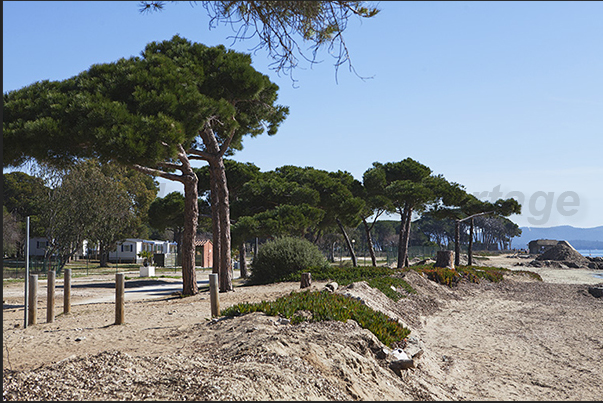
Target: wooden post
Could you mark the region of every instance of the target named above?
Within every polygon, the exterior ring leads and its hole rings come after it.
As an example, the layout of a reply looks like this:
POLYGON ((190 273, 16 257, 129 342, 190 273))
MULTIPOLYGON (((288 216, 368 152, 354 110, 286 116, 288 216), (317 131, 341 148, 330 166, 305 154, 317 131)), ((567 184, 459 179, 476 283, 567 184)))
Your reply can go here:
POLYGON ((309 273, 301 273, 301 281, 300 288, 306 288, 311 286, 311 273, 307 272, 309 273))
POLYGON ((71 310, 71 305, 70 307, 71 301, 71 269, 65 269, 64 272, 64 297, 63 310, 64 314, 68 314, 71 310))
POLYGON ((49 268, 47 274, 47 323, 51 323, 54 322, 55 290, 55 281, 56 275, 55 271, 49 268))
POLYGON ((453 269, 455 269, 454 259, 454 255, 452 251, 445 250, 443 251, 437 251, 436 260, 434 267, 447 267, 453 269))
POLYGON ((116 301, 115 320, 115 324, 119 325, 124 323, 124 314, 125 308, 124 310, 125 280, 125 273, 116 273, 116 301))
POLYGON ((28 324, 32 325, 37 323, 37 295, 38 275, 31 274, 29 277, 29 292, 28 297, 29 301, 28 306, 28 324))
POLYGON ((218 273, 210 273, 209 276, 210 303, 211 305, 211 317, 215 317, 219 316, 219 304, 218 273))

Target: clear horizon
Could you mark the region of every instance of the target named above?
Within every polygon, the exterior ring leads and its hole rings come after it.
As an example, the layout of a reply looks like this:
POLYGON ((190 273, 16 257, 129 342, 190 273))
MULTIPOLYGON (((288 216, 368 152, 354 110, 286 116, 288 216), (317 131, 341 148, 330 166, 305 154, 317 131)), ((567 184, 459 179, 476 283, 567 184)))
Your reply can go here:
MULTIPOLYGON (((88 69, 92 64, 107 63, 139 54, 149 42, 170 39, 174 34, 211 46, 221 44, 241 52, 252 53, 255 68, 280 86, 279 103, 290 107, 290 114, 276 135, 244 139, 244 150, 234 153, 233 160, 255 163, 263 172, 285 165, 308 166, 331 171, 346 170, 359 180, 373 162, 394 162, 411 157, 486 201, 497 196, 523 199, 523 214, 508 217, 519 226, 541 228, 568 225, 581 229, 603 226, 603 166, 600 155, 603 135, 603 23, 603 2, 378 2, 381 11, 374 19, 360 21, 352 17, 344 34, 354 67, 363 80, 342 65, 336 75, 333 60, 325 50, 317 55, 323 62, 311 67, 304 63, 294 73, 295 85, 287 75, 276 75, 264 50, 253 53, 254 39, 233 43, 231 27, 222 26, 210 30, 203 6, 168 2, 164 11, 141 15, 138 1, 4 1, 3 6, 3 93, 43 80, 63 80, 88 69)), ((172 191, 183 191, 180 183, 161 180, 161 197, 172 191)))

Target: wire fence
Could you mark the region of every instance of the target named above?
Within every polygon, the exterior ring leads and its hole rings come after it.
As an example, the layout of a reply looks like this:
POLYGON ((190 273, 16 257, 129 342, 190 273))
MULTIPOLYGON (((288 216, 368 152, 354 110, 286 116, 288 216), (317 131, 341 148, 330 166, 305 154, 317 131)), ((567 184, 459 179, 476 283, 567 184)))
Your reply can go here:
MULTIPOLYGON (((59 258, 55 258, 45 259, 40 257, 30 256, 29 261, 29 273, 45 277, 49 270, 54 271, 59 276, 61 269, 61 262, 59 258)), ((26 264, 25 260, 9 259, 3 259, 3 278, 24 278, 26 271, 26 264)))

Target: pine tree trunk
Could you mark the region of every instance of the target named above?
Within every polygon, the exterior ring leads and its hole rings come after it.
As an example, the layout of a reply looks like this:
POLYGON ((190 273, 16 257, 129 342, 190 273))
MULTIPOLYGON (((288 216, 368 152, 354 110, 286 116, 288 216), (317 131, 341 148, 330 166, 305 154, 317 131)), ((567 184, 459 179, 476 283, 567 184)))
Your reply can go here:
POLYGON ((108 267, 108 254, 106 253, 106 249, 104 245, 101 242, 99 249, 99 258, 100 262, 99 267, 108 267))
POLYGON ((468 241, 468 266, 472 266, 472 250, 473 240, 474 224, 474 220, 472 217, 470 220, 469 243, 468 241))
POLYGON ((220 264, 220 213, 218 205, 219 192, 216 177, 216 169, 211 162, 209 167, 210 175, 210 195, 212 219, 212 239, 213 245, 212 268, 212 273, 219 274, 220 264))
POLYGON ((246 262, 246 255, 245 242, 243 241, 240 246, 239 249, 239 263, 240 277, 246 279, 248 276, 246 262))
POLYGON ((219 194, 218 207, 219 205, 220 235, 220 257, 219 284, 220 292, 232 291, 232 269, 231 246, 230 216, 229 205, 229 190, 228 192, 226 173, 223 158, 219 158, 216 172, 218 176, 216 177, 219 194))
POLYGON ((460 265, 460 220, 456 220, 455 223, 455 267, 460 265))
POLYGON ((404 266, 408 266, 408 244, 410 236, 410 231, 412 211, 412 207, 405 206, 401 221, 399 250, 398 263, 398 268, 402 268, 404 266))
POLYGON ((198 188, 197 186, 198 180, 196 175, 192 169, 186 175, 184 182, 185 199, 184 226, 182 237, 182 267, 183 295, 195 295, 199 292, 196 278, 195 263, 195 240, 198 218, 198 188))
POLYGON ((369 252, 371 258, 372 264, 375 268, 377 266, 375 252, 374 253, 373 241, 371 235, 370 229, 366 220, 363 216, 362 219, 364 226, 368 244, 369 252))
POLYGON ((332 263, 336 262, 335 261, 335 248, 336 242, 331 243, 330 254, 329 261, 332 263))
POLYGON ((357 267, 357 261, 356 257, 355 252, 347 234, 339 218, 336 218, 336 221, 343 235, 348 247, 352 259, 353 267, 357 267))
POLYGON ((401 222, 399 234, 398 247, 398 251, 397 268, 402 268, 404 265, 404 260, 403 256, 404 250, 403 245, 404 239, 403 241, 404 235, 404 229, 406 224, 405 222, 405 218, 404 214, 401 214, 401 222))

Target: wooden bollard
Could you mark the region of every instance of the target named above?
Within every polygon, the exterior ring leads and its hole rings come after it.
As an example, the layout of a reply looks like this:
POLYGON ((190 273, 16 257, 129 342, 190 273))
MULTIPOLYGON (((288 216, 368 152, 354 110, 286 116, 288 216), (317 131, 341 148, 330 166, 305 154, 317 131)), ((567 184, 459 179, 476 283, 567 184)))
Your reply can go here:
POLYGON ((454 259, 454 255, 453 251, 445 250, 441 251, 437 251, 436 260, 434 267, 447 267, 451 269, 455 269, 454 259))
POLYGON ((213 318, 219 316, 219 300, 218 277, 218 273, 210 273, 209 276, 209 289, 210 293, 211 315, 213 318))
POLYGON ((32 325, 37 323, 37 297, 38 275, 30 274, 29 278, 28 309, 28 324, 32 325))
POLYGON ((301 273, 301 281, 300 288, 306 288, 311 286, 311 273, 307 272, 309 273, 301 273))
POLYGON ((125 293, 125 273, 116 273, 116 299, 115 320, 115 324, 119 325, 124 323, 124 317, 125 305, 124 301, 125 293))
POLYGON ((70 313, 71 309, 71 269, 65 269, 64 272, 64 297, 63 310, 64 314, 66 314, 70 313))
POLYGON ((47 275, 47 323, 51 323, 54 322, 54 318, 55 314, 54 315, 55 297, 55 282, 56 274, 54 270, 49 269, 47 275))

